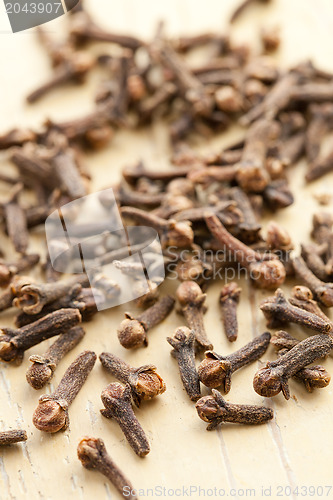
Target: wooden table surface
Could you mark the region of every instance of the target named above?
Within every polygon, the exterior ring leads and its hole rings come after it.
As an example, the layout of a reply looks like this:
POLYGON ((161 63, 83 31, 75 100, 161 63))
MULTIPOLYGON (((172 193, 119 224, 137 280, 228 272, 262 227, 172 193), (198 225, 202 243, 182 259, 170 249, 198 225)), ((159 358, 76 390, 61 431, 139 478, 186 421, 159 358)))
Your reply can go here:
MULTIPOLYGON (((28 442, 0 450, 0 499, 103 499, 118 498, 117 491, 99 474, 83 469, 75 454, 78 442, 83 435, 102 437, 111 456, 141 492, 141 498, 153 498, 159 495, 199 498, 213 494, 208 490, 217 488, 217 494, 239 498, 249 497, 264 498, 333 497, 332 459, 333 441, 333 385, 308 395, 304 387, 292 381, 290 386, 293 397, 287 402, 282 395, 264 400, 252 388, 253 375, 260 364, 255 363, 235 374, 227 401, 270 405, 276 416, 270 423, 257 427, 226 425, 214 432, 208 432, 182 388, 176 363, 170 355, 170 346, 165 340, 184 320, 175 312, 149 335, 149 347, 132 352, 121 348, 116 336, 116 330, 128 305, 99 313, 92 322, 86 325, 87 336, 61 363, 47 391, 52 391, 70 362, 84 349, 92 349, 98 354, 106 350, 123 357, 133 365, 155 363, 167 384, 166 393, 141 407, 136 413, 151 442, 151 453, 143 460, 134 455, 116 423, 100 416, 100 391, 113 380, 97 362, 83 389, 70 408, 70 428, 53 436, 41 433, 32 424, 32 415, 40 395, 25 382, 25 371, 29 365, 28 352, 21 367, 0 365, 0 430, 19 427, 27 430, 28 442)), ((9 33, 9 25, 1 4, 0 21, 0 65, 1 71, 0 130, 4 131, 15 125, 38 126, 47 117, 62 119, 80 115, 92 109, 93 92, 101 75, 93 74, 86 85, 52 93, 41 102, 31 107, 24 104, 24 96, 50 74, 47 56, 37 42, 33 30, 15 34, 9 33)), ((287 66, 310 57, 322 68, 333 70, 333 3, 329 0, 276 0, 268 7, 251 7, 234 28, 235 40, 258 44, 258 29, 265 25, 281 25, 282 45, 276 57, 280 65, 287 66)), ((170 35, 216 30, 226 33, 228 15, 236 4, 235 0, 167 0, 124 0, 117 2, 106 0, 87 0, 87 5, 98 21, 108 27, 149 38, 158 20, 165 18, 170 35)), ((161 123, 139 132, 120 131, 106 150, 87 156, 86 160, 93 175, 93 191, 116 182, 122 167, 142 157, 151 168, 167 165, 170 152, 166 127, 161 123)), ((205 324, 217 352, 228 354, 265 330, 265 322, 258 306, 267 293, 254 290, 249 283, 241 280, 242 294, 239 312, 240 333, 237 342, 231 345, 225 340, 219 317, 217 297, 222 283, 217 281, 209 290, 205 324)), ((320 207, 312 194, 332 192, 333 176, 328 176, 310 186, 304 186, 305 160, 289 171, 296 200, 294 205, 272 216, 292 233, 297 252, 299 241, 308 241, 312 215, 320 207)), ((242 129, 234 128, 212 140, 203 139, 195 146, 201 151, 220 148, 242 135, 242 129)), ((62 30, 67 18, 60 18, 46 26, 56 37, 62 30)), ((12 326, 13 314, 9 312, 1 315, 0 326, 12 326)), ((299 327, 290 327, 288 331, 302 339, 306 336, 299 327)), ((34 235, 30 250, 39 249, 40 236, 34 235)), ((162 284, 162 291, 175 290, 175 281, 162 284)), ((333 361, 330 357, 323 365, 333 374, 333 361)), ((270 347, 263 359, 276 359, 270 347)), ((33 349, 34 354, 45 352, 44 344, 33 349)), ((7 168, 6 159, 1 159, 0 168, 7 168)), ((5 189, 1 186, 0 197, 6 197, 5 189)), ((96 45, 92 50, 98 52, 102 47, 96 45)), ((6 247, 7 242, 0 241, 0 247, 6 247)), ((290 291, 290 284, 283 289, 290 291)))

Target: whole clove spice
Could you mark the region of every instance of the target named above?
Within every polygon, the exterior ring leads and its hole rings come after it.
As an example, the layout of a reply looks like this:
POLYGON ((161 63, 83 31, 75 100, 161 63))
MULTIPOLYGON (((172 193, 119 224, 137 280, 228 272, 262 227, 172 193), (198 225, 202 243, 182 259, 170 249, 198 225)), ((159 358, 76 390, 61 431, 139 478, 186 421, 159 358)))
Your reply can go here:
POLYGON ((146 436, 142 428, 133 411, 131 404, 131 389, 129 384, 123 385, 119 383, 111 383, 107 388, 102 391, 101 398, 106 409, 100 410, 102 415, 107 418, 112 418, 116 420, 130 445, 138 456, 143 457, 148 454, 150 450, 150 446, 146 436))
POLYGON ((176 222, 175 220, 171 219, 167 220, 142 210, 131 207, 121 207, 120 212, 122 217, 132 219, 138 224, 145 225, 154 228, 159 233, 161 240, 162 248, 165 248, 169 246, 184 247, 189 247, 193 242, 194 235, 189 221, 176 222))
POLYGON ((23 271, 29 270, 39 263, 40 257, 38 254, 27 254, 20 257, 18 261, 12 262, 7 262, 0 258, 0 286, 6 286, 12 279, 15 275, 23 271))
POLYGON ((82 318, 82 322, 89 322, 98 311, 98 306, 105 302, 105 296, 99 289, 89 287, 81 289, 80 285, 74 287, 69 293, 45 306, 40 313, 32 315, 22 311, 15 317, 15 325, 20 328, 34 322, 39 319, 51 313, 60 309, 67 309, 69 308, 78 309, 82 318))
POLYGON ((200 383, 195 364, 195 336, 193 331, 186 327, 181 327, 176 329, 174 337, 167 337, 167 341, 174 349, 170 353, 177 359, 180 374, 183 385, 188 395, 192 401, 197 401, 201 396, 200 383))
POLYGON ((12 242, 15 249, 18 253, 25 254, 29 243, 29 237, 27 227, 27 221, 25 212, 21 205, 19 204, 18 197, 23 188, 23 184, 19 183, 13 187, 8 201, 3 205, 7 231, 9 237, 12 242))
POLYGON ((45 340, 65 332, 78 324, 81 320, 81 315, 77 309, 60 309, 30 324, 19 329, 1 328, 0 345, 0 360, 8 362, 14 362, 18 365, 22 363, 24 351, 45 340))
POLYGON ((25 430, 21 430, 17 429, 18 430, 13 430, 0 432, 0 446, 4 446, 28 440, 27 439, 27 434, 25 430))
POLYGON ((333 307, 333 283, 326 283, 317 278, 308 267, 302 257, 297 258, 293 259, 293 264, 295 271, 297 277, 313 292, 315 297, 326 307, 333 307))
POLYGON ((29 359, 33 364, 27 369, 26 378, 29 385, 35 389, 41 389, 50 381, 54 374, 56 367, 64 356, 78 345, 86 333, 81 326, 77 326, 60 335, 57 340, 53 343, 43 355, 31 355, 29 359))
POLYGON ((70 29, 70 34, 73 41, 76 45, 81 45, 89 41, 99 41, 113 43, 132 50, 135 51, 144 44, 142 41, 135 37, 126 35, 117 34, 104 30, 97 25, 86 11, 78 12, 71 20, 70 29))
POLYGON ((7 287, 0 295, 0 312, 10 308, 13 304, 13 300, 20 289, 27 284, 31 283, 32 279, 30 277, 15 275, 12 281, 7 287))
POLYGON ((254 377, 253 386, 256 392, 261 396, 270 397, 277 395, 281 390, 286 400, 290 398, 290 393, 288 385, 288 379, 293 376, 303 368, 309 365, 314 361, 327 355, 333 347, 333 337, 323 334, 318 334, 302 341, 275 361, 266 363, 266 367, 259 370, 254 377))
POLYGON ((268 298, 261 303, 260 308, 263 312, 267 320, 267 327, 271 328, 275 328, 290 322, 299 324, 320 333, 330 333, 333 328, 333 324, 330 320, 326 320, 316 314, 307 311, 299 307, 294 306, 287 301, 282 290, 278 289, 273 297, 268 298))
POLYGON ((227 403, 222 396, 216 389, 212 389, 212 395, 202 397, 196 404, 196 408, 198 415, 203 421, 208 422, 207 430, 212 430, 222 423, 236 423, 250 425, 256 425, 265 423, 273 418, 274 414, 272 409, 263 406, 236 404, 227 403))
POLYGON ((227 231, 219 220, 215 215, 206 214, 205 220, 208 228, 212 234, 232 255, 242 266, 249 270, 251 278, 257 287, 270 289, 276 287, 283 283, 286 273, 284 266, 274 255, 263 256, 235 238, 227 231))
POLYGON ((206 294, 203 293, 199 285, 192 281, 185 281, 179 285, 176 292, 177 298, 181 308, 181 311, 184 316, 189 327, 194 333, 197 345, 201 349, 212 349, 213 345, 209 340, 204 325, 203 316, 206 309, 204 305, 206 298, 206 294))
POLYGON ((84 437, 79 442, 77 450, 78 457, 84 467, 89 470, 96 470, 102 473, 114 485, 117 490, 124 498, 128 498, 130 500, 137 500, 137 496, 133 492, 133 488, 131 484, 121 471, 116 465, 108 454, 105 447, 104 442, 100 439, 89 437, 84 437), (126 492, 128 489, 128 495, 126 492))
POLYGON ((294 286, 291 292, 291 296, 288 301, 293 305, 311 313, 315 314, 320 317, 325 321, 330 323, 331 321, 321 309, 318 304, 314 299, 313 301, 313 295, 310 289, 304 286, 294 286))
POLYGON ((49 304, 73 291, 73 287, 80 286, 89 286, 89 281, 87 275, 78 275, 80 276, 75 276, 65 281, 59 281, 55 283, 41 284, 31 284, 21 287, 20 291, 14 301, 14 305, 22 310, 24 313, 33 315, 41 312, 44 306, 49 304))
POLYGON ((70 82, 75 82, 82 83, 86 75, 91 69, 94 66, 95 62, 92 56, 85 52, 77 52, 68 54, 68 56, 60 65, 56 66, 54 73, 50 80, 43 84, 33 91, 27 96, 27 102, 31 104, 43 97, 49 92, 57 87, 70 82))
POLYGON ((117 332, 119 341, 123 347, 130 349, 148 345, 147 332, 152 328, 164 320, 173 309, 175 301, 171 296, 166 296, 157 301, 156 303, 141 314, 135 317, 128 313, 125 314, 126 318, 121 324, 117 332))
POLYGON ((269 183, 269 175, 265 167, 265 160, 269 142, 277 138, 280 131, 278 123, 270 120, 263 119, 255 122, 248 130, 241 160, 238 165, 238 171, 236 177, 237 181, 241 188, 247 191, 262 192, 269 183))
POLYGON ((115 355, 104 351, 99 357, 102 366, 110 373, 121 382, 130 386, 133 400, 137 407, 140 407, 142 401, 150 400, 166 391, 166 387, 165 383, 156 371, 156 367, 152 364, 141 366, 138 368, 134 368, 115 355))
MULTIPOLYGON (((312 366, 303 368, 292 377, 299 382, 303 383, 308 392, 312 392, 316 388, 323 388, 329 385, 331 377, 324 367, 320 365, 312 366)), ((297 345, 300 341, 291 336, 290 334, 282 330, 280 330, 274 334, 271 340, 271 343, 278 352, 279 357, 284 354, 297 345)))
POLYGON ((46 395, 40 397, 38 406, 33 415, 33 423, 38 430, 50 433, 54 433, 67 428, 69 424, 68 408, 74 400, 84 384, 96 361, 96 354, 91 351, 83 351, 67 369, 57 388, 53 393, 46 395))
POLYGON ((233 342, 237 339, 238 333, 237 308, 239 301, 241 289, 234 281, 223 286, 220 295, 219 301, 223 324, 225 333, 227 338, 229 342, 233 342))
POLYGON ((271 336, 269 332, 265 332, 235 352, 227 356, 222 356, 212 351, 207 351, 205 354, 205 358, 200 364, 198 370, 199 378, 202 383, 208 387, 215 388, 222 386, 224 393, 228 393, 230 391, 231 383, 231 375, 240 368, 258 360, 266 351, 269 345, 271 336))

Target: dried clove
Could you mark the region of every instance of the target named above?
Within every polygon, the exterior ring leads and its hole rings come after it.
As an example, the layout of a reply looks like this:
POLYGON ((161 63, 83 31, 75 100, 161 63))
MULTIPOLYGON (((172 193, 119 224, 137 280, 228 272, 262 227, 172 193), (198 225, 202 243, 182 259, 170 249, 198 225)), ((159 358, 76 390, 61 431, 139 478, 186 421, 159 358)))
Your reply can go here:
POLYGON ((3 205, 7 231, 10 239, 12 242, 15 249, 18 253, 25 254, 29 243, 29 237, 27 227, 27 222, 26 215, 24 210, 18 201, 18 197, 23 188, 23 184, 19 183, 13 187, 8 201, 3 205))
POLYGON ((0 286, 6 286, 13 278, 17 274, 23 271, 29 270, 39 263, 40 257, 38 254, 27 254, 20 257, 18 261, 12 262, 7 262, 1 259, 0 262, 0 286))
POLYGON ((60 335, 57 339, 48 349, 43 355, 36 355, 30 356, 29 360, 33 364, 27 369, 26 378, 29 385, 35 389, 41 389, 50 381, 54 374, 56 367, 64 356, 78 345, 86 333, 80 326, 77 326, 60 335))
POLYGON ((258 360, 266 351, 269 345, 271 336, 269 332, 265 332, 235 352, 227 356, 222 356, 212 351, 207 351, 205 354, 205 358, 200 364, 198 370, 199 378, 202 383, 208 387, 215 388, 223 386, 223 390, 226 394, 230 391, 231 383, 231 375, 240 368, 258 360))
POLYGON ((78 324, 81 320, 81 315, 77 309, 61 309, 50 314, 30 324, 19 329, 5 328, 1 328, 0 345, 0 359, 7 362, 15 362, 18 366, 23 361, 24 351, 34 346, 47 339, 65 332, 78 324))
POLYGON ((107 42, 117 44, 125 48, 128 48, 134 51, 145 44, 142 41, 135 37, 113 33, 104 30, 97 25, 86 11, 83 11, 78 13, 71 19, 70 34, 75 44, 80 45, 88 41, 96 41, 107 42))
POLYGON ((38 430, 50 433, 54 433, 67 428, 69 424, 68 408, 74 400, 84 384, 96 361, 96 354, 91 351, 83 351, 67 369, 57 388, 53 393, 46 395, 40 397, 38 406, 33 415, 33 423, 38 430))
MULTIPOLYGON (((329 385, 331 378, 330 374, 326 371, 324 367, 319 365, 303 368, 292 377, 296 380, 303 383, 308 392, 312 392, 316 388, 323 388, 329 385)), ((279 357, 284 354, 297 345, 300 341, 296 339, 282 329, 274 334, 271 340, 271 344, 278 350, 279 357)))
POLYGON ((200 383, 195 364, 195 336, 193 330, 190 330, 186 327, 180 327, 175 332, 174 337, 167 337, 167 341, 174 349, 170 352, 177 360, 181 378, 184 387, 188 395, 192 401, 197 401, 201 396, 200 383))
POLYGON ((166 220, 145 211, 131 207, 121 207, 120 212, 123 217, 128 218, 135 221, 136 223, 148 226, 154 228, 159 233, 161 240, 162 248, 165 248, 169 246, 184 247, 189 247, 193 242, 194 235, 189 221, 176 222, 176 221, 172 219, 166 220))
POLYGON ((147 334, 148 330, 149 330, 164 320, 173 309, 175 301, 171 296, 165 296, 141 314, 135 317, 128 313, 125 314, 126 318, 121 324, 117 332, 119 341, 123 347, 130 349, 148 345, 147 334))
POLYGON ((219 301, 223 324, 225 333, 227 338, 229 342, 233 342, 237 339, 238 333, 237 310, 237 306, 239 301, 241 290, 235 282, 231 282, 223 286, 220 295, 219 301))
POLYGON ((297 307, 289 303, 286 299, 282 290, 278 289, 273 297, 266 299, 261 303, 260 308, 263 312, 267 320, 267 327, 271 328, 275 328, 290 322, 302 325, 320 333, 330 333, 333 328, 333 323, 327 319, 326 320, 316 314, 297 307))
POLYGON ((95 61, 90 55, 85 52, 76 52, 69 55, 61 64, 56 67, 52 78, 32 92, 27 97, 27 102, 31 103, 35 102, 44 96, 50 91, 59 86, 72 81, 81 83, 86 75, 94 65, 95 61))
POLYGON ((42 312, 43 307, 72 292, 74 287, 83 286, 89 286, 89 281, 86 275, 79 275, 64 281, 58 281, 57 283, 39 284, 29 284, 22 287, 21 288, 14 301, 14 305, 22 310, 24 313, 33 315, 42 312))
POLYGON ((227 231, 219 220, 215 215, 206 214, 205 220, 208 228, 212 234, 223 246, 231 255, 235 259, 250 272, 250 275, 255 285, 261 288, 275 288, 284 282, 286 274, 284 266, 274 255, 263 256, 235 238, 227 231))
POLYGON ((108 454, 105 447, 104 442, 100 439, 89 437, 85 437, 80 440, 77 450, 78 457, 84 467, 89 470, 96 470, 102 473, 114 485, 117 490, 124 498, 128 498, 130 500, 137 500, 137 496, 133 492, 133 488, 131 484, 121 471, 116 465, 108 454), (126 491, 127 489, 129 493, 127 495, 126 491))
POLYGON ((281 390, 286 400, 290 398, 290 393, 288 385, 288 379, 292 377, 302 369, 310 364, 317 359, 321 358, 328 354, 333 347, 333 339, 330 335, 318 334, 300 342, 289 351, 284 354, 275 361, 267 363, 265 367, 259 370, 254 377, 253 386, 256 392, 261 396, 270 397, 277 395, 281 390))
POLYGON ((156 367, 152 364, 141 366, 138 368, 134 368, 115 355, 104 351, 99 357, 103 367, 122 383, 130 385, 133 400, 136 406, 140 407, 142 401, 144 401, 152 399, 166 390, 166 386, 163 380, 156 371, 156 367))
POLYGON ((78 309, 84 322, 90 321, 98 311, 98 305, 105 303, 105 296, 99 289, 93 288, 85 288, 81 289, 80 285, 73 287, 69 293, 59 299, 52 302, 44 307, 40 313, 32 315, 33 314, 27 314, 23 311, 16 316, 15 325, 20 328, 29 324, 51 313, 60 309, 67 309, 69 308, 78 309))
POLYGON ((133 411, 131 404, 131 389, 129 384, 123 385, 119 383, 111 383, 102 391, 101 398, 106 409, 100 410, 102 415, 107 418, 114 418, 119 425, 131 447, 139 457, 143 457, 148 454, 150 450, 150 446, 146 436, 142 428, 133 411))
POLYGON ((265 423, 273 418, 274 415, 273 410, 264 406, 236 404, 227 403, 220 393, 216 389, 212 389, 212 395, 202 397, 196 404, 196 409, 200 418, 204 421, 209 423, 206 430, 212 430, 222 423, 226 422, 250 425, 256 425, 265 423))
POLYGON ((333 283, 326 283, 317 278, 313 273, 308 267, 302 257, 297 258, 293 259, 293 264, 295 271, 297 277, 312 291, 314 295, 324 306, 329 307, 333 306, 333 283))
POLYGON ((0 432, 0 446, 4 446, 28 440, 27 439, 27 434, 25 430, 21 430, 17 429, 18 430, 13 430, 0 432))
POLYGON ((265 168, 265 161, 266 155, 270 141, 277 138, 280 132, 280 128, 277 122, 271 121, 266 119, 262 119, 255 122, 247 131, 246 138, 241 160, 238 165, 238 171, 236 177, 237 181, 241 188, 247 191, 262 192, 268 184, 270 179, 267 171, 265 168))
POLYGON ((28 129, 15 128, 0 136, 0 150, 7 149, 17 146, 21 146, 27 142, 32 142, 36 140, 36 134, 32 131, 28 129))
POLYGON ((200 286, 196 283, 192 281, 184 281, 178 287, 176 293, 181 309, 181 311, 184 316, 189 327, 194 333, 197 345, 201 349, 212 349, 213 345, 209 340, 204 325, 203 316, 206 310, 204 303, 206 299, 206 294, 202 293, 200 286))

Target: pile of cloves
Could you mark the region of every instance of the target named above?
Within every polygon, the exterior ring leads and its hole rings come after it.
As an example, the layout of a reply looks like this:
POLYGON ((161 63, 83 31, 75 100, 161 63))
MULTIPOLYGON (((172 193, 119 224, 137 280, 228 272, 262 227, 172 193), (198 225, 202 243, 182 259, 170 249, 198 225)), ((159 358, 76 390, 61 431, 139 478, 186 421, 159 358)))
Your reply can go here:
MULTIPOLYGON (((217 389, 229 394, 233 373, 260 358, 271 344, 277 350, 277 359, 269 362, 254 375, 253 388, 261 396, 270 397, 282 392, 286 399, 290 398, 289 378, 303 383, 308 392, 328 386, 331 376, 322 365, 311 365, 315 360, 325 358, 333 348, 333 323, 321 307, 333 307, 333 215, 322 211, 313 216, 312 243, 303 243, 298 257, 289 233, 272 219, 263 231, 262 217, 292 205, 294 198, 288 183, 288 169, 305 156, 309 167, 304 177, 308 183, 333 171, 333 151, 323 154, 322 139, 333 134, 333 75, 307 60, 286 70, 279 68, 270 54, 280 47, 278 30, 262 30, 260 52, 247 45, 234 44, 231 34, 209 33, 170 39, 162 22, 150 42, 130 35, 108 32, 97 25, 81 1, 66 19, 68 30, 62 41, 55 41, 42 26, 36 32, 50 59, 53 76, 26 97, 31 105, 57 88, 83 83, 87 74, 98 67, 106 76, 95 92, 91 113, 59 122, 49 118, 38 131, 17 127, 0 135, 0 147, 16 171, 0 174, 0 183, 8 187, 8 194, 0 202, 0 221, 17 256, 8 260, 0 249, 0 312, 16 307, 15 328, 1 327, 0 361, 21 365, 25 351, 49 338, 57 337, 42 355, 31 354, 26 379, 30 386, 37 390, 47 386, 60 362, 86 335, 80 323, 92 320, 104 300, 120 295, 120 286, 99 271, 88 277, 81 261, 77 262, 78 274, 69 277, 53 267, 50 255, 29 253, 31 231, 44 224, 50 213, 91 192, 91 176, 85 167, 84 154, 107 146, 119 129, 148 127, 161 118, 168 124, 171 150, 170 169, 160 170, 140 162, 123 168, 120 182, 105 178, 106 188, 111 186, 123 225, 145 226, 156 231, 161 244, 166 280, 179 280, 175 298, 169 295, 160 296, 160 280, 147 279, 148 289, 137 278, 143 266, 124 261, 126 250, 112 247, 112 239, 101 222, 93 225, 99 240, 87 245, 88 258, 100 266, 111 263, 127 278, 138 296, 130 307, 141 312, 128 312, 116 331, 120 345, 127 349, 148 347, 147 332, 166 319, 176 305, 180 325, 167 340, 177 363, 183 387, 209 431, 221 423, 262 424, 273 418, 273 410, 265 406, 228 403, 217 389), (221 283, 217 307, 221 315, 221 327, 227 341, 239 343, 237 310, 242 290, 236 278, 244 275, 255 287, 276 291, 259 305, 270 329, 277 329, 274 334, 265 332, 227 355, 217 353, 204 323, 210 284, 221 283), (235 122, 243 127, 241 139, 222 149, 200 155, 188 141, 222 132, 235 122), (300 341, 283 329, 294 323, 317 334, 300 341), (105 50, 98 55, 88 52, 93 41, 104 42, 105 50), (199 48, 206 54, 195 66, 189 56, 199 48), (289 300, 280 287, 290 279, 294 284, 289 300), (39 264, 43 283, 31 275, 39 264)), ((102 366, 115 379, 101 392, 102 416, 117 422, 135 453, 142 458, 150 452, 150 443, 135 414, 135 408, 165 392, 166 385, 153 363, 134 368, 110 351, 99 355, 102 366)), ((53 433, 69 428, 69 408, 93 369, 97 356, 92 350, 84 351, 68 366, 54 392, 40 397, 32 422, 41 431, 53 433)), ((108 455, 102 440, 86 436, 79 444, 78 455, 84 467, 101 471, 124 496, 124 488, 134 489, 108 455)), ((0 432, 0 446, 27 440, 25 430, 0 432)), ((101 207, 110 207, 114 200, 106 190, 98 194, 101 207)), ((230 17, 231 26, 253 0, 245 0, 230 17)), ((91 225, 76 227, 77 244, 90 233, 91 225)), ((133 254, 144 249, 140 241, 131 246, 133 254)), ((66 248, 66 241, 55 241, 59 251, 66 248)))

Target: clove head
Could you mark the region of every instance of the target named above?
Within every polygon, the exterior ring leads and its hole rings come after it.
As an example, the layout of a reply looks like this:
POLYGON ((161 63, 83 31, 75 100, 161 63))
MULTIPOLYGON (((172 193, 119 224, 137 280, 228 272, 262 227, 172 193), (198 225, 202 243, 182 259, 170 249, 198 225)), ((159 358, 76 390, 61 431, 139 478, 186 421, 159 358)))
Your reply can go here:
POLYGON ((106 454, 106 449, 104 444, 102 440, 95 438, 85 437, 80 440, 77 450, 78 457, 82 464, 86 469, 98 469, 100 465, 101 467, 103 462, 103 458, 106 454))
POLYGON ((38 430, 50 433, 54 433, 67 428, 68 422, 67 403, 64 401, 58 401, 47 399, 47 396, 40 398, 38 406, 35 411, 33 415, 33 423, 38 430))
POLYGON ((174 246, 179 248, 190 247, 193 243, 194 238, 194 234, 191 225, 190 221, 185 221, 177 222, 171 219, 169 222, 168 230, 161 235, 161 239, 162 247, 165 248, 169 246, 174 246))
POLYGON ((255 375, 253 382, 253 386, 255 391, 260 395, 266 397, 272 397, 278 394, 283 388, 283 383, 281 375, 276 370, 266 366, 258 371, 255 375))
MULTIPOLYGON (((302 370, 303 379, 305 384, 306 389, 310 392, 317 388, 324 388, 328 386, 330 382, 331 378, 330 374, 326 371, 324 367, 319 365, 311 366, 302 370)), ((297 375, 296 373, 296 378, 298 378, 297 375)))
POLYGON ((129 384, 124 385, 118 382, 109 384, 102 392, 101 398, 106 410, 101 410, 101 413, 109 418, 116 416, 120 417, 122 415, 127 412, 127 408, 131 408, 131 392, 129 384))
POLYGON ((43 388, 49 381, 52 377, 54 372, 54 367, 45 358, 36 355, 29 358, 33 364, 28 368, 26 375, 26 379, 30 386, 37 390, 43 388))
POLYGON ((207 351, 205 354, 206 358, 201 362, 198 368, 198 373, 200 381, 207 387, 212 388, 218 388, 222 385, 225 393, 229 392, 230 388, 231 364, 227 359, 223 359, 222 357, 211 351, 207 351))
POLYGON ((291 293, 292 297, 298 300, 305 301, 307 302, 313 300, 313 295, 311 291, 308 287, 299 285, 298 286, 294 286, 291 293))
POLYGON ((7 362, 11 362, 16 361, 17 358, 19 354, 19 349, 16 348, 8 338, 5 339, 1 341, 0 342, 0 359, 3 361, 7 362))
POLYGON ((186 307, 188 305, 198 305, 198 309, 204 302, 206 298, 206 294, 203 294, 201 289, 199 285, 192 281, 186 281, 181 283, 177 289, 176 295, 179 302, 182 307, 186 307))
POLYGON ((215 421, 217 417, 221 416, 221 409, 214 397, 210 395, 200 398, 195 405, 199 418, 206 422, 211 423, 215 421))
POLYGON ((330 284, 325 284, 325 286, 319 286, 316 290, 316 295, 322 304, 326 307, 332 307, 333 305, 333 285, 332 288, 328 285, 330 284))
POLYGON ((264 261, 258 262, 251 262, 249 266, 250 271, 252 279, 255 285, 263 289, 275 289, 279 286, 285 281, 286 275, 286 271, 284 266, 281 261, 276 259, 264 261))
POLYGON ((166 384, 156 371, 156 367, 152 365, 142 366, 129 376, 129 383, 131 386, 133 392, 134 389, 135 395, 135 399, 139 404, 143 401, 150 400, 166 391, 166 384))
POLYGON ((121 345, 127 349, 139 347, 143 345, 147 345, 146 331, 143 325, 136 319, 132 319, 130 315, 126 314, 127 318, 121 322, 120 326, 117 332, 118 338, 121 345))

